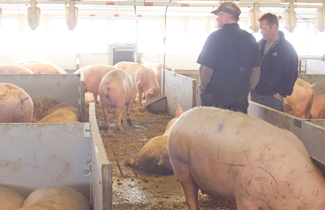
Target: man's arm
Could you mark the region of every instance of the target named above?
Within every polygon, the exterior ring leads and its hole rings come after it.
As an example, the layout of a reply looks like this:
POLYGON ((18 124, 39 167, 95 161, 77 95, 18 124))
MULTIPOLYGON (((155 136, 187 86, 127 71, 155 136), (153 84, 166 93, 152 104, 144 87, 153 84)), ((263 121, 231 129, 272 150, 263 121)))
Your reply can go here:
POLYGON ((208 85, 211 80, 211 78, 213 74, 213 70, 210 68, 203 65, 201 65, 199 71, 200 80, 199 89, 202 94, 204 93, 208 85))
POLYGON ((256 86, 260 78, 260 67, 253 67, 250 74, 249 79, 249 92, 251 92, 256 86))

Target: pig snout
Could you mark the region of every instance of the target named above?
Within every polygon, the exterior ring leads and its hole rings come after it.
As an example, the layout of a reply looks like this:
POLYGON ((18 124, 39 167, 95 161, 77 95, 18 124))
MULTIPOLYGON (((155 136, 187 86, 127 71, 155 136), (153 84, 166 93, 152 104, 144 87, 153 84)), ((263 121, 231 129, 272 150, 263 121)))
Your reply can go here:
POLYGON ((158 136, 149 140, 141 149, 138 153, 135 158, 128 159, 125 163, 125 165, 145 171, 163 174, 171 174, 172 172, 172 167, 169 158, 167 147, 167 136, 158 136))

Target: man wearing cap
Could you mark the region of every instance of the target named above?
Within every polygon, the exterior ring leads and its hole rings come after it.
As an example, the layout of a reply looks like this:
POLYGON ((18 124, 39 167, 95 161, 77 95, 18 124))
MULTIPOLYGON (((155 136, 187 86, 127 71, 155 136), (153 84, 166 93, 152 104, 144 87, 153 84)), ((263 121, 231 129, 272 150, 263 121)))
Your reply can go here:
POLYGON ((248 95, 250 91, 254 89, 259 79, 260 71, 260 57, 257 43, 255 38, 248 32, 239 28, 238 22, 241 11, 235 2, 227 1, 220 4, 218 8, 210 13, 216 14, 219 29, 209 35, 198 58, 197 62, 201 65, 199 70, 200 76, 200 82, 199 87, 202 106, 212 106, 247 113, 248 101, 248 95))

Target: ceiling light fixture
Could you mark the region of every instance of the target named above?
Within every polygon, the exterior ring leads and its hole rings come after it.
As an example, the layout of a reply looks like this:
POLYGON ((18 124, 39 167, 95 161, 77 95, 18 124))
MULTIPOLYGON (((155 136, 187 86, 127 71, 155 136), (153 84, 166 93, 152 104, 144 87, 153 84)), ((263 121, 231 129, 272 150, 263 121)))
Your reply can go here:
POLYGON ((198 0, 177 0, 177 3, 184 3, 199 4, 217 4, 221 1, 214 1, 206 0, 202 1, 198 0))

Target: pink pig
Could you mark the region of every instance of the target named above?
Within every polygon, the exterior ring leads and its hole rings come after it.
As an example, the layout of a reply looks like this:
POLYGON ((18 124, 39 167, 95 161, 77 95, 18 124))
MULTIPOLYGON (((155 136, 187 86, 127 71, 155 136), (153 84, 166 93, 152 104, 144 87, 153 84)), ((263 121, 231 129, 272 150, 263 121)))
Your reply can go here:
POLYGON ((0 187, 0 209, 5 210, 15 210, 19 209, 22 205, 24 201, 24 198, 19 194, 9 189, 0 187))
POLYGON ((134 158, 128 159, 125 163, 125 165, 130 166, 134 168, 140 169, 144 171, 157 173, 164 174, 172 174, 173 170, 168 153, 167 144, 167 138, 170 130, 172 126, 178 118, 183 112, 180 106, 178 104, 178 109, 176 112, 176 117, 169 121, 166 127, 164 135, 158 136, 151 139, 145 144, 134 158))
POLYGON ((33 74, 33 72, 32 71, 28 69, 17 65, 9 64, 3 64, 1 65, 0 66, 0 74, 33 74))
POLYGON ((317 83, 311 84, 307 83, 307 82, 298 78, 295 83, 294 86, 292 94, 289 96, 285 97, 284 102, 284 112, 295 116, 301 118, 309 118, 311 117, 310 112, 314 98, 314 92, 313 88, 316 84, 317 83))
POLYGON ((74 72, 74 74, 79 74, 82 68, 84 72, 85 86, 85 92, 90 92, 92 93, 96 103, 98 103, 98 99, 97 97, 99 94, 99 86, 102 79, 110 70, 115 69, 117 69, 115 67, 108 65, 92 65, 88 66, 81 68, 74 72))
POLYGON ((15 85, 7 83, 0 83, 0 123, 30 123, 32 122, 33 112, 33 104, 32 100, 28 94, 22 89, 15 85))
POLYGON ((311 119, 323 119, 325 118, 324 114, 325 106, 325 94, 315 94, 314 98, 310 112, 311 116, 311 119))
POLYGON ((105 127, 109 126, 108 125, 108 115, 109 107, 115 107, 117 112, 117 130, 123 131, 121 124, 123 110, 125 105, 127 106, 127 122, 132 126, 130 115, 131 108, 134 102, 136 95, 137 89, 135 79, 130 75, 124 71, 119 69, 115 69, 108 72, 103 78, 100 84, 99 89, 100 100, 104 115, 105 119, 105 127))
POLYGON ((79 192, 73 188, 60 186, 61 187, 50 187, 40 188, 34 191, 27 197, 22 206, 19 210, 62 210, 90 210, 90 204, 87 198, 85 197, 79 192))
POLYGON ((49 62, 37 61, 33 61, 22 64, 21 66, 30 70, 35 74, 67 74, 67 72, 65 70, 54 64, 49 62))
MULTIPOLYGON (((148 63, 143 65, 147 66, 146 67, 150 68, 155 72, 157 81, 159 86, 160 86, 161 75, 160 74, 161 69, 163 69, 164 68, 164 64, 156 63, 148 63)), ((170 72, 175 72, 173 68, 170 66, 166 64, 165 63, 165 70, 172 71, 170 72)))
POLYGON ((236 203, 237 210, 325 210, 325 180, 321 172, 312 162, 309 155, 301 141, 293 134, 287 130, 281 129, 264 121, 242 113, 211 107, 197 107, 184 112, 173 125, 168 136, 168 149, 174 172, 182 187, 190 210, 198 210, 198 189, 212 197, 231 201, 236 203))
POLYGON ((120 62, 116 64, 115 65, 116 68, 121 69, 125 71, 135 78, 136 81, 138 85, 138 94, 139 102, 141 102, 142 96, 143 92, 147 101, 156 97, 160 95, 160 88, 157 81, 156 76, 153 70, 144 66, 144 65, 138 63, 130 62, 120 62))

